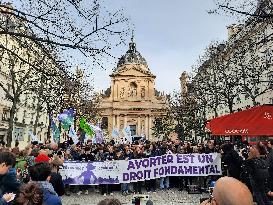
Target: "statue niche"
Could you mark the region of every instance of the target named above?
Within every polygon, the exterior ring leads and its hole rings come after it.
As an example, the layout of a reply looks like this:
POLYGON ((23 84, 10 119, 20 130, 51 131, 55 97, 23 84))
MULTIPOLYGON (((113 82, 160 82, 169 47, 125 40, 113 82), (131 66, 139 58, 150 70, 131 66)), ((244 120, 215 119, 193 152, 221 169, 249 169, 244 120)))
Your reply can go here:
POLYGON ((141 88, 141 99, 144 99, 145 97, 145 87, 143 85, 141 88))
POLYGON ((131 98, 135 98, 137 95, 137 84, 134 82, 130 83, 130 84, 128 92, 128 97, 131 98))

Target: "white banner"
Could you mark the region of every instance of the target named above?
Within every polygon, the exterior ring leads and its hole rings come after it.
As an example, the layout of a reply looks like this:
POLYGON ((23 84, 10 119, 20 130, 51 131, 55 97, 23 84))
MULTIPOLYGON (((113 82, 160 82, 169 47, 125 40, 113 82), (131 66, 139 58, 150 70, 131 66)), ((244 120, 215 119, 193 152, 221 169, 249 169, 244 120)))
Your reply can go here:
POLYGON ((133 159, 128 161, 122 160, 98 162, 65 162, 63 167, 60 171, 65 184, 110 184, 127 183, 141 181, 169 176, 197 176, 220 175, 222 174, 221 165, 221 155, 217 153, 213 153, 209 154, 176 154, 178 155, 170 154, 161 156, 138 159, 133 159))

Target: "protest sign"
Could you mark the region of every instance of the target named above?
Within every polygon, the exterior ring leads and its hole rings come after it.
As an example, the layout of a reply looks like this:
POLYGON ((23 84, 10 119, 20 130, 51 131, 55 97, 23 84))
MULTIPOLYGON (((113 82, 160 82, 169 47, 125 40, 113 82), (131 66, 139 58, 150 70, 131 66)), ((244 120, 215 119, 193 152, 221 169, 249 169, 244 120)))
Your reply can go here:
POLYGON ((169 176, 197 176, 220 175, 222 174, 221 167, 221 156, 217 153, 212 153, 210 154, 170 154, 154 157, 139 159, 110 161, 98 162, 65 162, 63 167, 60 171, 65 184, 88 184, 92 185, 99 184, 112 184, 127 183, 147 180, 169 176))

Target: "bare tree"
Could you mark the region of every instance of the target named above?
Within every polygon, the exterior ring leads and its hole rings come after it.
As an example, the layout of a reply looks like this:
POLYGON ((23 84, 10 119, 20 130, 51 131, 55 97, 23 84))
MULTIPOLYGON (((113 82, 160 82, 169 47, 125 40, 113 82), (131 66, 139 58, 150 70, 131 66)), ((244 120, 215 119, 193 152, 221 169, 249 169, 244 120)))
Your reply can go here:
POLYGON ((239 0, 241 1, 235 0, 215 0, 215 5, 218 7, 215 9, 210 11, 210 13, 215 13, 223 11, 227 14, 230 15, 238 17, 241 20, 245 20, 249 18, 250 17, 252 17, 260 21, 260 20, 264 21, 265 20, 272 20, 273 16, 273 1, 271 0, 239 0))
POLYGON ((8 83, 6 84, 0 82, 0 86, 6 94, 8 100, 12 101, 12 107, 11 105, 10 113, 8 133, 7 144, 10 145, 12 138, 12 134, 14 123, 14 117, 19 104, 21 99, 22 94, 26 93, 32 90, 35 90, 40 80, 40 73, 35 69, 29 65, 30 61, 33 66, 38 67, 43 64, 43 59, 37 59, 33 60, 29 54, 26 60, 19 59, 9 53, 4 52, 2 56, 1 62, 1 71, 7 74, 8 78, 8 83))
POLYGON ((155 138, 159 139, 163 138, 164 140, 168 139, 168 138, 170 134, 174 129, 174 120, 172 114, 168 108, 166 115, 158 117, 155 118, 153 122, 153 125, 155 125, 151 128, 152 132, 153 130, 152 135, 156 137, 155 138))
POLYGON ((102 66, 101 58, 107 56, 112 56, 109 51, 118 45, 123 43, 128 31, 128 19, 123 16, 122 10, 110 12, 106 10, 100 0, 80 0, 76 1, 68 0, 53 0, 49 1, 39 0, 19 0, 14 4, 0 4, 0 13, 5 17, 0 24, 0 36, 6 36, 19 37, 41 44, 48 50, 54 51, 58 54, 58 58, 63 61, 69 62, 69 65, 75 67, 78 63, 74 57, 77 56, 81 58, 81 63, 86 58, 86 63, 89 69, 92 65, 102 66), (14 29, 14 27, 19 27, 23 29, 14 29))
POLYGON ((67 71, 79 64, 74 57, 75 56, 83 61, 82 67, 90 73, 90 67, 98 66, 103 67, 101 59, 112 55, 108 52, 123 42, 128 31, 127 18, 124 17, 121 10, 111 13, 105 10, 100 1, 78 0, 80 1, 60 0, 45 1, 35 0, 19 0, 13 4, 0 2, 0 51, 4 56, 1 61, 1 71, 8 74, 12 89, 8 89, 6 85, 0 82, 0 86, 4 91, 13 104, 10 113, 10 118, 7 143, 10 144, 12 137, 13 123, 14 117, 18 103, 22 94, 29 92, 38 96, 38 100, 36 108, 36 117, 34 125, 35 132, 36 130, 39 117, 45 102, 49 113, 59 109, 58 103, 62 103, 65 86, 72 83, 62 83, 67 79, 71 80, 72 74, 67 71), (56 78, 60 84, 55 84, 56 78), (8 73, 5 68, 10 68, 8 73))
POLYGON ((269 85, 269 80, 266 75, 267 71, 269 71, 269 65, 267 62, 266 58, 267 53, 263 53, 258 51, 255 41, 248 40, 246 44, 240 47, 239 52, 240 57, 238 59, 238 75, 241 77, 239 86, 241 87, 242 91, 245 95, 250 97, 252 101, 253 106, 259 105, 258 104, 257 98, 262 95, 273 89, 269 85))

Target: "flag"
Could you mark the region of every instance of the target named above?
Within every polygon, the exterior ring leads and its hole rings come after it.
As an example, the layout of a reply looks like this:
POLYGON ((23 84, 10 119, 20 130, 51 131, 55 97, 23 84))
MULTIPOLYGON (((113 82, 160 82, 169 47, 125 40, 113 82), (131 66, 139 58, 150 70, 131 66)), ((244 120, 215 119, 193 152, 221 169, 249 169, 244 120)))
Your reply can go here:
POLYGON ((128 127, 124 127, 123 132, 124 136, 126 140, 127 141, 131 143, 132 143, 132 138, 130 128, 130 126, 126 126, 128 127))
POLYGON ((60 121, 62 126, 65 131, 68 131, 72 124, 74 120, 74 110, 75 109, 71 108, 67 110, 66 110, 62 113, 57 116, 59 117, 57 117, 59 121, 60 121))
POLYGON ((131 135, 127 135, 126 138, 127 141, 131 143, 132 143, 132 136, 131 135))
POLYGON ((95 137, 93 137, 94 142, 92 143, 95 143, 102 144, 104 140, 103 132, 99 126, 91 125, 92 128, 95 132, 95 137))
POLYGON ((93 137, 92 142, 94 144, 96 144, 97 143, 96 138, 97 137, 93 137))
POLYGON ((31 142, 38 141, 38 140, 37 136, 32 133, 32 131, 29 131, 29 135, 31 138, 31 142))
POLYGON ((115 138, 119 137, 119 130, 116 128, 115 127, 112 131, 112 137, 115 138))
POLYGON ((80 127, 85 133, 91 137, 95 134, 95 133, 90 124, 87 123, 86 119, 84 119, 83 116, 80 120, 80 127))
POLYGON ((126 126, 128 127, 124 127, 123 132, 125 136, 131 135, 130 128, 130 126, 126 126))
POLYGON ((69 131, 69 135, 72 139, 75 145, 76 144, 80 141, 79 140, 78 137, 73 127, 74 126, 71 126, 69 131))
POLYGON ((51 121, 51 126, 53 137, 53 141, 58 142, 60 141, 60 131, 55 122, 52 118, 51 121))

